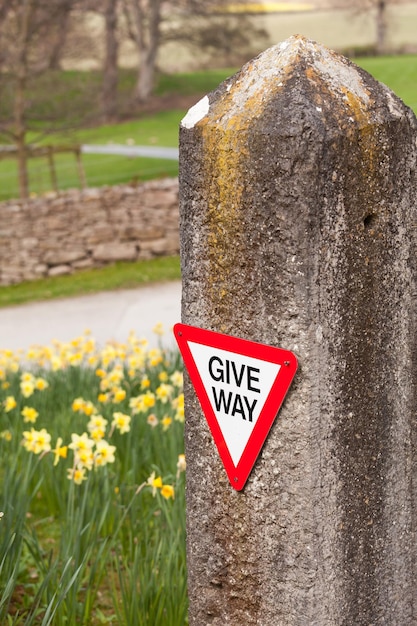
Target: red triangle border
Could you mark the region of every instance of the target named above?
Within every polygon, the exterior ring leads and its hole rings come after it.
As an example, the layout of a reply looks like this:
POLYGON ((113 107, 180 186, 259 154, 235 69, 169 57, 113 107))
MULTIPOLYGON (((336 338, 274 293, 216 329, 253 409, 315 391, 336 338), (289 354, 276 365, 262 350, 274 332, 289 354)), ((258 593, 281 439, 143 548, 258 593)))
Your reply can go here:
POLYGON ((296 355, 291 351, 184 324, 176 323, 173 330, 185 365, 206 418, 211 432, 231 485, 235 490, 240 491, 244 487, 292 382, 298 367, 296 355), (188 344, 189 341, 218 349, 224 350, 241 355, 281 365, 281 366, 250 436, 237 466, 233 462, 204 385, 188 344))

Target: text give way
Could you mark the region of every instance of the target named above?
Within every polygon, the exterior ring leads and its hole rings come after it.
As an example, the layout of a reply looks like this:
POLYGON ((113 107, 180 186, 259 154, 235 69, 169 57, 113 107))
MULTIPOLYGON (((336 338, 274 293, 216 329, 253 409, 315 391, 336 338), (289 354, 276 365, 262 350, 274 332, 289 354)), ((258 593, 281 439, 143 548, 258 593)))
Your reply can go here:
POLYGON ((200 375, 203 384, 227 446, 234 465, 237 466, 280 369, 280 364, 269 362, 189 341, 188 345, 200 375))

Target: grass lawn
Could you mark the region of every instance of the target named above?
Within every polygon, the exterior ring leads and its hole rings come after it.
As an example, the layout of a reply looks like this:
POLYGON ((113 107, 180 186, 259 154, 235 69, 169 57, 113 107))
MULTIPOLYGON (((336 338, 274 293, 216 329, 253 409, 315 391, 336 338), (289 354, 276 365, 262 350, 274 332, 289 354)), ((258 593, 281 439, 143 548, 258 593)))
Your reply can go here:
POLYGON ((375 78, 389 87, 417 114, 417 55, 402 55, 400 56, 387 56, 363 58, 357 59, 356 63, 372 74, 375 78))
MULTIPOLYGON (((178 257, 137 263, 120 263, 103 269, 80 272, 75 275, 36 281, 8 287, 0 287, 0 307, 35 300, 39 300, 134 286, 147 282, 180 278, 179 261, 178 257)), ((117 124, 79 130, 71 136, 54 136, 56 143, 69 142, 106 144, 111 143, 126 144, 133 140, 136 145, 176 146, 178 142, 178 126, 185 111, 174 109, 117 124)), ((95 186, 139 181, 164 176, 176 176, 179 165, 174 161, 101 155, 83 155, 83 161, 88 185, 95 186)), ((405 55, 389 57, 363 58, 354 61, 387 85, 412 108, 417 112, 417 55, 405 55)), ((158 89, 161 96, 176 90, 186 95, 195 94, 196 101, 204 92, 212 90, 223 80, 232 74, 233 69, 224 69, 165 77, 161 82, 158 89)), ((79 182, 75 159, 72 154, 57 155, 57 176, 62 189, 79 186, 79 182)), ((40 194, 51 189, 46 159, 32 159, 30 163, 31 188, 33 192, 40 194)), ((0 200, 16 196, 16 166, 13 160, 0 161, 0 200)))
MULTIPOLYGON (((49 136, 43 143, 92 144, 129 144, 173 147, 178 145, 178 130, 180 122, 187 110, 174 109, 167 111, 162 111, 115 124, 82 129, 69 133, 49 136)), ((136 158, 106 155, 83 155, 82 161, 88 186, 136 182, 178 174, 178 163, 174 161, 146 158, 136 158)), ((357 59, 356 62, 382 82, 386 84, 413 109, 417 112, 417 55, 412 55, 357 59)), ((230 68, 161 77, 156 94, 164 97, 175 93, 186 96, 194 95, 196 102, 203 93, 208 93, 235 71, 230 68)), ((64 189, 81 186, 74 154, 67 153, 56 156, 56 169, 59 188, 64 189)), ((52 185, 46 157, 30 159, 30 188, 32 193, 40 194, 50 191, 52 185)), ((13 159, 0 161, 0 201, 18 196, 16 164, 13 159)))
POLYGON ((180 268, 179 257, 160 257, 148 261, 128 262, 119 262, 101 269, 80 271, 72 275, 57 277, 53 277, 26 282, 15 285, 0 287, 0 307, 10 306, 33 301, 47 300, 56 298, 101 292, 102 291, 136 287, 145 284, 180 279, 180 268))

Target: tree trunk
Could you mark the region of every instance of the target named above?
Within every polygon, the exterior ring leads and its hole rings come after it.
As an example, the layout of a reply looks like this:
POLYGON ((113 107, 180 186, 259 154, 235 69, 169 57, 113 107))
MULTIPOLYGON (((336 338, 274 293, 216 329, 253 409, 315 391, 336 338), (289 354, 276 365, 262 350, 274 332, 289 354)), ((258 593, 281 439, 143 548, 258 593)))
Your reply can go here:
POLYGON ((117 27, 117 0, 107 0, 105 13, 106 35, 106 54, 103 74, 102 97, 102 106, 103 116, 106 121, 110 121, 117 116, 118 108, 117 98, 118 76, 118 50, 117 27))
POLYGON ((62 13, 60 16, 55 42, 52 48, 49 60, 49 69, 54 70, 59 70, 61 61, 62 52, 65 44, 68 28, 68 24, 70 12, 70 6, 64 8, 62 13))
POLYGON ((386 15, 387 5, 386 0, 379 0, 377 4, 376 26, 377 34, 377 50, 378 54, 382 54, 386 52, 386 45, 387 23, 387 19, 386 15))
POLYGON ((25 141, 25 137, 26 133, 24 117, 25 97, 25 76, 19 77, 16 85, 15 100, 14 125, 14 132, 15 144, 17 152, 18 177, 19 187, 19 196, 22 198, 27 198, 29 194, 29 186, 27 166, 27 157, 25 141))
POLYGON ((140 102, 145 101, 152 93, 154 85, 156 60, 158 49, 160 33, 159 29, 161 18, 161 0, 153 0, 149 7, 149 18, 147 32, 147 37, 142 37, 141 42, 142 48, 140 52, 140 57, 141 61, 138 70, 138 78, 135 91, 135 99, 140 102))
POLYGON ((29 194, 29 188, 27 164, 27 155, 25 141, 26 133, 25 110, 25 95, 28 72, 28 54, 29 30, 34 8, 33 1, 26 0, 22 8, 21 19, 21 36, 18 42, 18 62, 15 93, 14 104, 14 138, 17 151, 18 177, 19 185, 19 194, 21 198, 27 198, 29 194))

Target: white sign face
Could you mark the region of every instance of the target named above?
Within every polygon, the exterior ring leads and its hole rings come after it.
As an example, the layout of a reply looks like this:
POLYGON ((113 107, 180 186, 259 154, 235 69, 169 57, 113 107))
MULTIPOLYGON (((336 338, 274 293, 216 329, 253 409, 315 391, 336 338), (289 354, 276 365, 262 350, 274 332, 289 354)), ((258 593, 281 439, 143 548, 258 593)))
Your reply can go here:
POLYGON ((282 365, 189 341, 187 342, 194 360, 233 462, 237 466, 280 369, 282 365))

